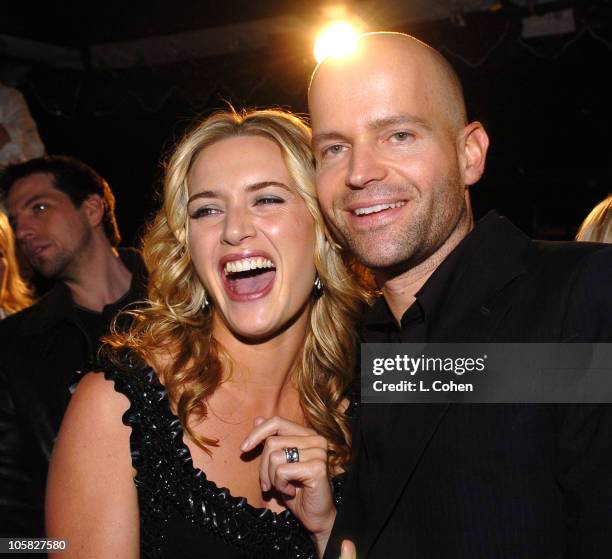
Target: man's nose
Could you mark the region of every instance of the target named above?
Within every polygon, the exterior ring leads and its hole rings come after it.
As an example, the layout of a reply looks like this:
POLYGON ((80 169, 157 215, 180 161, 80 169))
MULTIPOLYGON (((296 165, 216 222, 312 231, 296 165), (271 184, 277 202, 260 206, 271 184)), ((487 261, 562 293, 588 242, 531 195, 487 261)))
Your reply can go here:
POLYGON ((256 236, 256 231, 253 222, 253 217, 246 208, 241 209, 237 208, 228 208, 226 212, 224 225, 222 243, 234 246, 238 246, 247 239, 256 236))
POLYGON ((349 166, 346 179, 347 186, 358 188, 365 188, 369 183, 382 181, 386 176, 387 171, 374 147, 366 145, 361 145, 355 144, 351 151, 349 166))
POLYGON ((12 221, 13 228, 16 240, 21 243, 27 240, 33 236, 34 232, 33 225, 31 221, 23 217, 16 217, 12 221))

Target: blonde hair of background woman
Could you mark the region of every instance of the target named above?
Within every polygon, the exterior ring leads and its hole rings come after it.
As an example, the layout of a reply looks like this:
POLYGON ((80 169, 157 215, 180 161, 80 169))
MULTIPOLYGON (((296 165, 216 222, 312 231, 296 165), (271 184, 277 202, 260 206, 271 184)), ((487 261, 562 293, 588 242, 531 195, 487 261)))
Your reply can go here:
POLYGON ((0 210, 0 258, 4 259, 4 269, 0 283, 0 308, 7 314, 11 314, 19 311, 29 306, 33 303, 33 295, 31 289, 21 276, 15 249, 15 241, 12 229, 5 214, 0 210))
POLYGON ((205 419, 207 411, 206 401, 223 379, 223 372, 231 373, 231 359, 212 336, 212 302, 207 303, 206 294, 192 264, 187 244, 189 223, 187 209, 189 175, 198 155, 204 148, 224 139, 239 136, 257 136, 270 139, 280 147, 284 161, 300 195, 314 220, 315 232, 315 265, 324 289, 319 297, 313 293, 308 330, 300 357, 292 373, 300 398, 301 407, 309 425, 329 441, 330 467, 343 466, 348 461, 350 449, 350 431, 347 418, 340 406, 352 384, 357 339, 356 324, 364 304, 369 299, 369 290, 350 273, 339 248, 328 235, 316 198, 314 182, 314 165, 310 147, 311 134, 308 126, 296 116, 279 110, 270 109, 239 113, 231 111, 214 114, 186 135, 176 148, 166 166, 163 194, 163 205, 148 228, 143 241, 143 255, 149 274, 148 305, 144 309, 130 311, 133 321, 129 330, 123 334, 117 331, 105 341, 111 349, 131 348, 156 369, 183 425, 191 438, 203 448, 216 445, 218 441, 198 435, 191 429, 192 419, 205 419))
POLYGON ((578 241, 600 242, 607 243, 612 243, 612 193, 606 197, 606 198, 596 205, 583 222, 580 227, 576 237, 578 241))

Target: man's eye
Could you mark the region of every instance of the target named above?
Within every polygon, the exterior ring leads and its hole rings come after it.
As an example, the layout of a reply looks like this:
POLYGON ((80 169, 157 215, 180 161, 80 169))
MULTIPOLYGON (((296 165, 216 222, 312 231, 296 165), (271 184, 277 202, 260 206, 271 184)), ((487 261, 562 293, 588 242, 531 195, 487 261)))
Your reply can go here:
POLYGON ((391 137, 392 139, 397 141, 402 142, 406 141, 410 139, 414 136, 412 133, 405 131, 401 131, 394 133, 391 137))
POLYGON ((213 215, 220 214, 221 210, 217 208, 213 207, 202 207, 198 208, 191 213, 190 216, 191 219, 197 219, 202 218, 213 215))
POLYGON ((38 203, 33 206, 33 211, 36 212, 41 212, 46 210, 48 206, 46 204, 42 203, 38 203))
POLYGON ((333 156, 337 155, 341 153, 345 150, 345 146, 341 144, 335 144, 323 149, 323 155, 324 157, 329 156, 333 156))

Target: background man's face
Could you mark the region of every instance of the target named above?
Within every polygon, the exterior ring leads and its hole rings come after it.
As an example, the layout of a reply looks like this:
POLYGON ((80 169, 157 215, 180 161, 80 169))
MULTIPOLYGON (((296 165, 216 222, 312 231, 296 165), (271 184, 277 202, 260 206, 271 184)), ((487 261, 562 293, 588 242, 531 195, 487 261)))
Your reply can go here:
POLYGON ((71 273, 84 249, 91 242, 92 230, 83 205, 79 208, 75 207, 68 195, 53 186, 53 178, 50 174, 36 173, 15 182, 10 190, 6 200, 6 205, 18 245, 34 269, 47 278, 62 279, 71 273))
POLYGON ((320 68, 310 91, 310 109, 314 136, 313 145, 317 166, 317 192, 326 217, 339 240, 365 265, 383 270, 416 265, 428 257, 443 244, 467 210, 465 190, 459 168, 456 131, 452 131, 445 113, 440 109, 435 89, 436 79, 425 67, 391 59, 372 62, 358 62, 320 68))

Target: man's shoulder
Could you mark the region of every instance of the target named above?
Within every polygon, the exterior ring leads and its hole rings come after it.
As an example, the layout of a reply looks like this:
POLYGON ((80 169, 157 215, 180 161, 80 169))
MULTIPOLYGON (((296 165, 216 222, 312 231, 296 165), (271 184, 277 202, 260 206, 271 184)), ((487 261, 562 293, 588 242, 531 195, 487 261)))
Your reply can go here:
MULTIPOLYGON (((488 282, 497 289, 510 283, 526 285, 550 284, 550 288, 566 286, 576 278, 593 276, 593 281, 606 276, 605 267, 612 268, 612 245, 570 241, 553 241, 533 240, 503 216, 490 212, 476 224, 474 231, 467 237, 462 254, 462 267, 466 268, 469 279, 488 282)), ((471 288, 471 283, 464 282, 466 288, 471 288)))
POLYGON ((608 258, 612 257, 612 245, 603 243, 582 242, 574 241, 561 241, 531 240, 531 244, 535 251, 545 257, 556 259, 563 259, 567 261, 574 261, 578 262, 583 259, 592 256, 597 255, 602 258, 608 258))
POLYGON ((479 221, 470 237, 474 239, 472 250, 468 250, 467 254, 477 258, 484 256, 491 259, 496 263, 503 262, 510 258, 522 263, 529 269, 542 269, 552 266, 580 266, 592 258, 605 260, 612 258, 612 245, 600 243, 569 241, 553 241, 532 239, 505 217, 492 211, 479 221))
POLYGON ((22 325, 37 317, 44 309, 47 305, 45 298, 45 295, 42 298, 30 306, 16 313, 7 316, 5 319, 0 322, 0 333, 5 334, 14 333, 20 330, 21 326, 22 325))
MULTIPOLYGON (((493 220, 489 218, 486 229, 478 231, 480 243, 468 251, 473 263, 466 273, 459 277, 458 286, 454 292, 465 294, 469 302, 468 313, 482 305, 489 310, 497 308, 498 330, 495 335, 506 340, 520 335, 532 340, 607 339, 612 325, 609 317, 612 313, 612 245, 567 241, 550 241, 532 240, 504 218, 493 220), (479 285, 479 290, 474 292, 473 285, 479 285)), ((461 298, 453 303, 461 308, 461 298)))
POLYGON ((28 308, 14 314, 8 316, 0 322, 0 356, 3 356, 3 360, 6 361, 6 357, 14 354, 17 347, 21 347, 21 344, 27 339, 22 333, 24 330, 24 324, 28 323, 35 312, 31 307, 28 308))
POLYGON ((577 242, 555 242, 533 241, 528 267, 522 283, 522 293, 531 317, 540 316, 543 323, 554 323, 558 325, 560 339, 567 341, 608 341, 612 339, 612 245, 577 242))
POLYGON ((0 339, 4 340, 9 339, 13 339, 17 336, 28 336, 35 332, 48 330, 54 326, 54 318, 61 321, 62 313, 58 313, 59 307, 65 307, 65 303, 61 294, 58 289, 53 288, 32 305, 18 312, 8 316, 0 322, 0 339))
POLYGON ((560 280, 570 281, 578 276, 596 281, 608 277, 612 274, 612 245, 597 243, 557 241, 543 241, 535 240, 530 243, 531 250, 528 259, 528 269, 533 272, 550 277, 558 276, 560 280))

